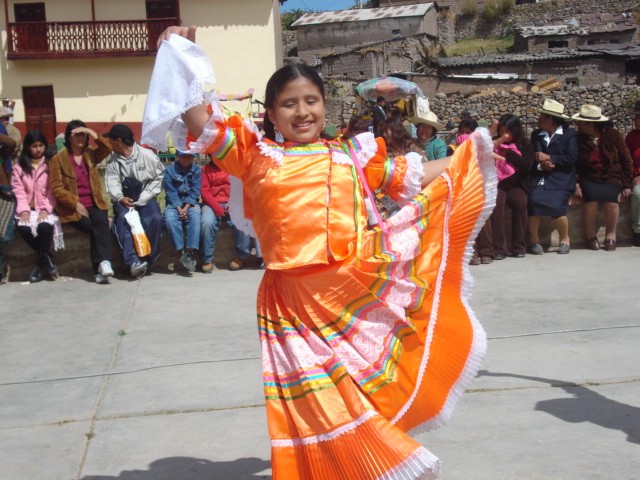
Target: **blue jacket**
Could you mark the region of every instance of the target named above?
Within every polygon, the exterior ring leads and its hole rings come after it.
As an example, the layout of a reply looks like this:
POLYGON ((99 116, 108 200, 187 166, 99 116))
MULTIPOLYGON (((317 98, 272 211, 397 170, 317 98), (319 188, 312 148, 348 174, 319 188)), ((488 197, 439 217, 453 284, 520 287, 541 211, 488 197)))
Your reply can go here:
POLYGON ((548 146, 544 140, 544 132, 540 129, 533 131, 531 135, 531 141, 534 152, 542 152, 548 154, 556 168, 550 171, 542 171, 538 169, 538 162, 534 161, 531 169, 530 184, 533 188, 542 188, 546 190, 575 190, 575 166, 578 160, 578 149, 577 132, 570 128, 563 128, 563 134, 559 135, 557 134, 552 137, 548 146))
POLYGON ((186 204, 197 205, 199 199, 201 187, 201 168, 193 162, 188 169, 184 170, 176 160, 166 168, 163 178, 163 185, 165 190, 166 206, 174 208, 180 207, 186 204))

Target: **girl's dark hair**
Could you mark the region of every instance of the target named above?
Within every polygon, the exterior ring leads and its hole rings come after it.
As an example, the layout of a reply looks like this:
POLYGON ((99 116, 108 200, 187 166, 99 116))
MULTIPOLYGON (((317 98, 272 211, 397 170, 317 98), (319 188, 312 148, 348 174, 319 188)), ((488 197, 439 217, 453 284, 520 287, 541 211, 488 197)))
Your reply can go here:
MULTIPOLYGON (((70 143, 71 133, 75 128, 82 127, 86 127, 86 125, 83 121, 78 119, 74 119, 67 124, 65 131, 65 141, 64 145, 71 154, 71 148, 70 143)), ((87 145, 88 137, 85 143, 85 149, 87 145)))
POLYGON ((48 164, 51 157, 48 142, 44 134, 38 130, 30 130, 25 136, 23 140, 23 147, 18 162, 23 171, 28 174, 31 175, 33 171, 32 158, 30 152, 30 146, 37 141, 43 143, 45 147, 44 154, 46 163, 48 164))
POLYGON ((361 133, 368 131, 369 126, 369 122, 363 118, 354 116, 350 119, 345 136, 349 138, 361 133))
POLYGON ((505 114, 499 119, 498 126, 498 130, 502 125, 510 132, 512 139, 512 143, 517 145, 521 144, 524 136, 523 126, 520 120, 516 115, 512 114, 505 114))
POLYGON ((391 131, 392 140, 388 143, 389 149, 393 151, 406 153, 406 151, 412 143, 414 143, 413 139, 404 127, 401 119, 397 117, 388 118, 380 122, 378 126, 378 131, 381 132, 386 129, 391 131))
POLYGON ((478 121, 472 118, 470 118, 468 119, 463 120, 459 123, 458 130, 462 130, 463 128, 467 129, 471 132, 474 132, 478 127, 478 121))
MULTIPOLYGON (((277 70, 270 78, 266 87, 264 105, 266 109, 273 109, 279 95, 285 87, 287 83, 300 77, 304 77, 317 86, 321 94, 323 101, 325 100, 325 91, 322 79, 315 69, 305 64, 299 63, 293 63, 285 66, 277 70)), ((275 127, 267 113, 265 113, 263 126, 266 137, 275 142, 275 127)))

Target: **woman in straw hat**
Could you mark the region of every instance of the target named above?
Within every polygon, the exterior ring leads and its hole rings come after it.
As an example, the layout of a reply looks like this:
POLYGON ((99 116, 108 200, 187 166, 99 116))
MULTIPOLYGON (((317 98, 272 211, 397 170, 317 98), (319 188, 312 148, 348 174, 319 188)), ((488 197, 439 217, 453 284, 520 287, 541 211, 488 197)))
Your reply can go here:
POLYGON ((531 170, 530 189, 528 200, 528 224, 530 240, 530 253, 538 255, 545 253, 539 238, 539 226, 542 217, 552 217, 559 234, 560 244, 557 253, 567 255, 570 251, 569 224, 567 215, 568 211, 568 202, 575 188, 575 177, 574 168, 578 157, 577 132, 566 125, 570 118, 564 113, 565 107, 555 100, 546 99, 539 110, 538 129, 532 132, 531 141, 534 152, 534 162, 531 170))
POLYGON ((633 228, 633 242, 634 246, 640 246, 640 101, 637 100, 631 113, 633 116, 634 129, 626 135, 625 142, 631 154, 634 163, 633 174, 633 188, 631 196, 632 230, 633 228))
POLYGON ((575 195, 584 199, 583 210, 584 228, 590 250, 599 250, 600 246, 596 237, 596 220, 599 202, 603 204, 606 231, 604 243, 604 250, 612 251, 616 249, 616 231, 619 215, 619 202, 621 198, 630 196, 633 176, 633 162, 629 151, 619 131, 612 127, 608 117, 602 115, 601 109, 594 105, 582 105, 579 112, 571 118, 577 122, 579 134, 579 159, 576 168, 578 179, 575 195))
POLYGON ((437 132, 443 129, 443 125, 439 123, 437 115, 430 110, 427 99, 418 98, 417 102, 416 115, 409 120, 416 126, 417 137, 415 141, 423 148, 427 161, 436 160, 447 156, 447 145, 441 138, 437 136, 437 132))

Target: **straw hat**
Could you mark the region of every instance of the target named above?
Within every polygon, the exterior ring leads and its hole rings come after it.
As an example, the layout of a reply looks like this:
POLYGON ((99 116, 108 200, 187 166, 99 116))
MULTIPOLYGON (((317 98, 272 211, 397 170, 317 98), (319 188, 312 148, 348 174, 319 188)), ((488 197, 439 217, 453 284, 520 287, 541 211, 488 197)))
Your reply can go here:
POLYGON ((539 111, 541 113, 560 118, 567 120, 571 119, 569 116, 564 114, 565 108, 562 104, 552 99, 545 99, 543 104, 539 111))
POLYGON ((601 108, 594 105, 585 104, 581 106, 579 113, 572 116, 573 121, 598 122, 604 122, 609 120, 609 118, 602 115, 601 108))
POLYGON ((430 110, 428 99, 424 98, 417 98, 416 105, 416 115, 411 118, 410 122, 417 126, 418 125, 423 123, 431 126, 438 131, 442 130, 444 127, 444 125, 438 122, 437 115, 430 110))

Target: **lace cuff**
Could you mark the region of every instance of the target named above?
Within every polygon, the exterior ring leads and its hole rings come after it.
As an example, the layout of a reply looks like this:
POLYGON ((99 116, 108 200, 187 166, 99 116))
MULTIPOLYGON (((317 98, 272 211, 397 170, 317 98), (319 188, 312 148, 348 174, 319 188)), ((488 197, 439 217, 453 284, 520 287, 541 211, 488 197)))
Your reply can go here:
POLYGON ((399 206, 403 206, 422 190, 421 181, 424 175, 424 171, 422 161, 422 157, 419 153, 411 152, 405 155, 407 164, 407 168, 404 179, 404 186, 402 191, 398 197, 393 199, 399 206))

